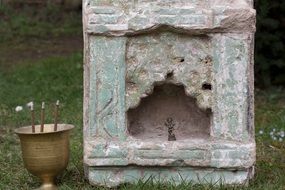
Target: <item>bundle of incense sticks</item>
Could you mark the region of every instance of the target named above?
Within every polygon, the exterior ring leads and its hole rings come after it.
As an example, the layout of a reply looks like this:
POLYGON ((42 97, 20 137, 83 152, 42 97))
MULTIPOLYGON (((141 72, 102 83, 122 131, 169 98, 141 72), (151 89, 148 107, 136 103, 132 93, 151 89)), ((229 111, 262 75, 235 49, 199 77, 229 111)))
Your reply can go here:
POLYGON ((54 127, 54 131, 57 131, 58 115, 59 105, 59 100, 57 100, 56 105, 55 112, 55 116, 54 127))
MULTIPOLYGON (((30 102, 29 105, 31 112, 32 131, 34 134, 35 132, 35 117, 34 106, 33 102, 30 102)), ((40 132, 44 132, 44 128, 45 114, 45 102, 42 102, 41 111, 41 121, 40 132)), ((57 100, 55 108, 55 112, 54 117, 55 117, 54 122, 54 131, 57 131, 58 120, 59 108, 59 100, 57 100)))

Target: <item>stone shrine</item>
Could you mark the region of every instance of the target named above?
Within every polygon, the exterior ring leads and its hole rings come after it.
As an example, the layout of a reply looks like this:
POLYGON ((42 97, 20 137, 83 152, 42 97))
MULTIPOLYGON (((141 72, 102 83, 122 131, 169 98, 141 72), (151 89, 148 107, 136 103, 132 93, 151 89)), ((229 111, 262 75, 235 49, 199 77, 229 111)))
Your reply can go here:
POLYGON ((134 183, 140 180, 146 181, 150 178, 159 182, 172 181, 178 184, 184 181, 200 183, 244 184, 253 177, 254 171, 255 156, 253 87, 254 89, 253 66, 254 34, 255 30, 255 12, 253 8, 253 0, 83 0, 84 47, 84 156, 85 174, 91 184, 111 187, 124 183, 134 183))

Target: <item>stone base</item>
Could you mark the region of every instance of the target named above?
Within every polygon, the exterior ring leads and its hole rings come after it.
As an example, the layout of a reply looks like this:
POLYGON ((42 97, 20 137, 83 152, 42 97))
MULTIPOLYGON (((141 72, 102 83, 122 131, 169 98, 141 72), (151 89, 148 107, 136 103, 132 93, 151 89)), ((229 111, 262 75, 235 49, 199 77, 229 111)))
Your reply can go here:
POLYGON ((85 170, 87 178, 92 185, 101 186, 114 187, 126 183, 136 183, 140 180, 144 182, 147 181, 152 180, 156 182, 164 183, 168 182, 173 183, 177 185, 181 183, 186 183, 213 184, 220 185, 218 184, 233 185, 247 185, 249 180, 253 177, 254 172, 253 167, 248 169, 240 170, 219 169, 213 168, 204 168, 182 167, 140 167, 136 166, 118 167, 90 167, 86 166, 85 170))

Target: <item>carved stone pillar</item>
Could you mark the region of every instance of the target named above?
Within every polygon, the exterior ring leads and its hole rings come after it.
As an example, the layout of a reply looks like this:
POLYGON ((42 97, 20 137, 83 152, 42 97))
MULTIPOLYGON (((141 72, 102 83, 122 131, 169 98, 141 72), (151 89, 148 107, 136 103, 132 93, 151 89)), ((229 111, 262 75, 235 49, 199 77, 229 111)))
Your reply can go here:
POLYGON ((139 180, 146 180, 152 176, 154 180, 179 182, 190 181, 199 183, 220 182, 227 184, 243 184, 253 176, 253 166, 255 162, 255 148, 253 114, 253 58, 255 23, 255 12, 252 0, 88 0, 84 0, 83 15, 85 49, 84 84, 84 160, 86 176, 93 185, 117 186, 122 183, 133 183, 139 180))

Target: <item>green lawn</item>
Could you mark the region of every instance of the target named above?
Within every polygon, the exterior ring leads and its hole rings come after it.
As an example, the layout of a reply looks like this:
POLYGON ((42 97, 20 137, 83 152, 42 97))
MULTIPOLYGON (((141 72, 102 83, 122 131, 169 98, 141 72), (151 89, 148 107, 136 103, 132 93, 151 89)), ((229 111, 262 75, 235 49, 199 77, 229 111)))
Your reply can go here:
POLYGON ((48 39, 52 36, 73 35, 81 35, 82 29, 81 13, 73 12, 64 12, 58 7, 51 5, 43 8, 39 7, 23 7, 16 9, 12 8, 8 6, 2 5, 0 0, 0 43, 10 41, 16 39, 20 44, 23 39, 44 38, 48 39))
MULTIPOLYGON (((92 188, 83 177, 82 149, 82 101, 83 85, 82 53, 76 53, 72 55, 64 57, 46 58, 36 62, 23 64, 11 69, 3 70, 0 73, 0 156, 0 189, 29 189, 39 187, 39 180, 31 175, 24 169, 21 156, 19 140, 13 131, 17 127, 30 124, 30 118, 29 112, 25 105, 30 101, 34 101, 36 105, 36 110, 39 110, 41 101, 45 101, 47 105, 47 123, 52 121, 52 112, 55 101, 59 99, 62 104, 61 111, 61 122, 74 124, 76 128, 73 132, 71 138, 71 157, 69 165, 67 169, 58 180, 59 189, 90 189, 92 188), (15 106, 23 106, 24 110, 20 112, 15 111, 15 106)), ((285 131, 285 102, 284 91, 281 89, 273 89, 265 91, 260 91, 256 92, 256 122, 257 162, 255 178, 251 182, 249 187, 243 189, 285 189, 285 139, 281 142, 274 140, 270 137, 270 132, 275 128, 277 134, 281 129, 285 131), (260 129, 265 133, 259 134, 260 129)), ((155 185, 150 182, 146 184, 140 183, 136 185, 127 185, 120 187, 123 189, 191 189, 192 184, 183 184, 177 187, 171 184, 165 185, 159 184, 155 185)), ((212 185, 206 186, 194 186, 194 189, 213 189, 212 185)), ((220 187, 217 189, 240 189, 238 188, 232 188, 220 187)), ((39 112, 37 112, 37 118, 39 118, 39 112)))

